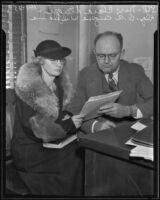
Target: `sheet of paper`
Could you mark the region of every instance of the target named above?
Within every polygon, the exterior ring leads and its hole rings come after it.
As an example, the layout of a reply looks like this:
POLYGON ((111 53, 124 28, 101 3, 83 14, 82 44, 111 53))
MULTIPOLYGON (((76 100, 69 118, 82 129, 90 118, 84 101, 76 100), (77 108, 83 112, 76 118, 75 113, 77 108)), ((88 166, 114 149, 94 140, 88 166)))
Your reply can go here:
POLYGON ((99 107, 105 104, 107 104, 115 102, 115 101, 119 96, 121 94, 122 90, 121 90, 119 91, 118 91, 110 93, 103 95, 96 96, 92 97, 90 97, 88 101, 84 104, 82 109, 80 113, 81 114, 85 116, 89 114, 90 113, 95 110, 95 111, 97 110, 98 112, 99 107))
POLYGON ((138 145, 133 149, 131 150, 130 155, 130 156, 135 157, 142 157, 146 159, 152 160, 153 162, 153 147, 146 147, 139 145, 138 145))
POLYGON ((127 140, 125 144, 135 146, 137 146, 135 143, 134 144, 130 138, 128 141, 127 140))
POLYGON ((147 126, 141 123, 141 122, 137 122, 131 126, 131 128, 136 130, 139 131, 140 131, 147 127, 147 126))

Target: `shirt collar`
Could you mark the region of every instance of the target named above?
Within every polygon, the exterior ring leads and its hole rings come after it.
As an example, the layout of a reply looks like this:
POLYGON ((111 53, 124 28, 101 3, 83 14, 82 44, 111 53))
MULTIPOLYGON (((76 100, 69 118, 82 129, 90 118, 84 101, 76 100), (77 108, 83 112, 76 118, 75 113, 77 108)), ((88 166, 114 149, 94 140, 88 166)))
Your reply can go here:
MULTIPOLYGON (((118 73, 120 65, 119 65, 116 71, 111 74, 113 74, 113 78, 117 83, 118 81, 118 73)), ((105 77, 108 82, 108 78, 109 74, 105 74, 105 77)))

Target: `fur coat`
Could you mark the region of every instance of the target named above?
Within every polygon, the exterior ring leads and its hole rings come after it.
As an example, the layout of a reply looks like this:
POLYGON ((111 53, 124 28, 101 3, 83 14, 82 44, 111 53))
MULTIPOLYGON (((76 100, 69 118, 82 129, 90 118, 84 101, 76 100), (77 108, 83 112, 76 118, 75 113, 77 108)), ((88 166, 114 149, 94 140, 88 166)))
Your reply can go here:
MULTIPOLYGON (((25 63, 20 69, 17 77, 15 89, 16 93, 20 98, 24 102, 27 104, 34 110, 36 114, 29 119, 29 123, 33 132, 35 136, 41 139, 45 142, 52 141, 64 137, 66 134, 66 132, 59 124, 55 123, 59 115, 59 100, 55 93, 56 87, 54 83, 54 91, 50 90, 43 80, 41 74, 41 66, 37 63, 25 63)), ((61 84, 64 92, 63 99, 63 106, 62 110, 64 110, 68 104, 69 104, 73 94, 72 84, 71 83, 68 75, 64 67, 64 70, 60 76, 61 84)))

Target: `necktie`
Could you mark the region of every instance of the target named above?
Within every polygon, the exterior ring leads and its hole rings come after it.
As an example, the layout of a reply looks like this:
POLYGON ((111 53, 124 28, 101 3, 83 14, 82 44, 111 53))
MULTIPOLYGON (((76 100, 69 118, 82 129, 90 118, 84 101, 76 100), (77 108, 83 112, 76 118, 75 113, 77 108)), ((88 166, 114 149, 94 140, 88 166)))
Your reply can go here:
POLYGON ((113 79, 113 75, 111 72, 108 77, 108 81, 109 87, 112 91, 117 91, 118 89, 116 84, 114 80, 113 79))

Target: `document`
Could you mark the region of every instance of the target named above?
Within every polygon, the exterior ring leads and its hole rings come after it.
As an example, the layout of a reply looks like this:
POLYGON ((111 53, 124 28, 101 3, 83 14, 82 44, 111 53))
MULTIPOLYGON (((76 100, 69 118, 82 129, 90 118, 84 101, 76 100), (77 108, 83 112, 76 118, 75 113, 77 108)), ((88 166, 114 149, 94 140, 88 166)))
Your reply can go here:
POLYGON ((139 131, 138 131, 133 135, 132 136, 125 144, 130 145, 135 147, 132 150, 131 148, 130 155, 132 157, 140 157, 149 160, 153 161, 154 160, 153 151, 153 122, 151 122, 148 126, 144 125, 145 126, 144 128, 142 123, 141 129, 143 126, 143 129, 139 131))
POLYGON ((147 147, 139 145, 136 146, 136 147, 131 150, 130 155, 132 157, 143 157, 145 159, 153 161, 154 160, 153 155, 153 147, 147 147))
POLYGON ((140 131, 147 127, 147 126, 138 121, 139 122, 137 122, 130 127, 135 130, 140 131))
POLYGON ((153 155, 153 147, 146 146, 140 145, 133 143, 131 139, 130 139, 124 144, 130 145, 135 147, 131 150, 129 155, 132 157, 139 157, 149 160, 153 161, 154 160, 153 155))
POLYGON ((77 134, 73 134, 73 135, 68 136, 62 139, 59 139, 55 141, 46 143, 43 143, 43 147, 48 148, 53 148, 60 149, 72 142, 77 139, 77 134))
POLYGON ((153 147, 153 122, 152 122, 142 130, 141 131, 137 131, 131 138, 131 139, 133 143, 145 146, 149 146, 153 147))
POLYGON ((98 111, 99 108, 103 105, 104 105, 115 102, 116 100, 120 95, 122 91, 122 90, 118 91, 117 91, 102 95, 90 97, 86 103, 84 105, 80 113, 81 114, 85 116, 86 116, 92 112, 94 111, 98 111))

